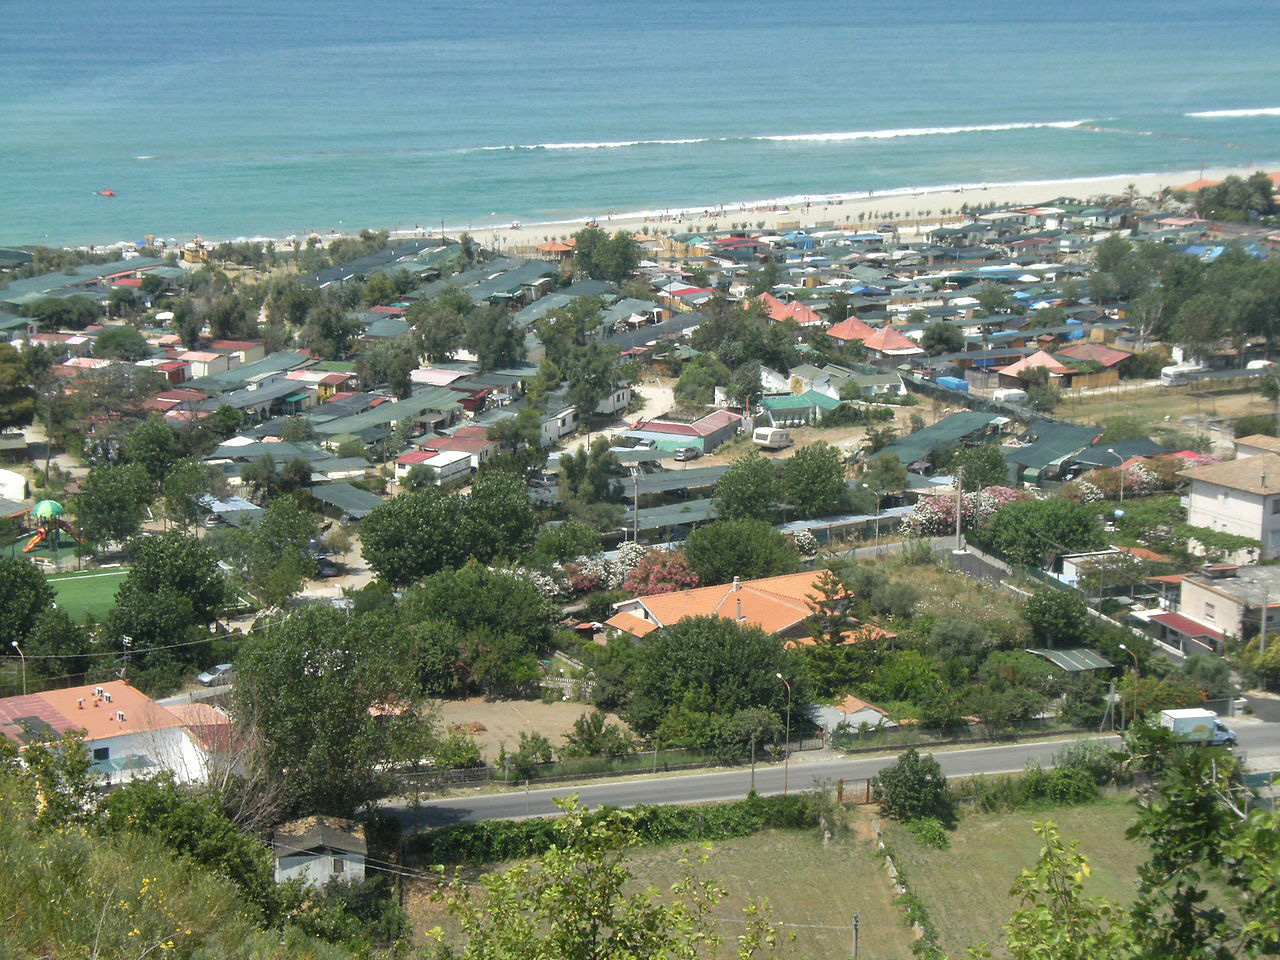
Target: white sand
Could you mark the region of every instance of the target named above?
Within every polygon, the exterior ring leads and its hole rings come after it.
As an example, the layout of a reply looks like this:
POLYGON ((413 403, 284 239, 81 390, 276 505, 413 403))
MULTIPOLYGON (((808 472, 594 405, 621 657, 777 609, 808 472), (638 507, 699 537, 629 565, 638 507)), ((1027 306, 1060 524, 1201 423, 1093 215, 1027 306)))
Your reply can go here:
MULTIPOLYGON (((600 216, 597 224, 610 232, 625 230, 651 236, 700 228, 727 229, 732 223, 763 224, 765 229, 823 224, 875 227, 890 214, 905 234, 915 234, 943 222, 942 209, 951 211, 946 221, 960 220, 960 206, 1031 205, 1063 197, 1085 200, 1124 197, 1131 185, 1142 198, 1156 196, 1163 188, 1179 186, 1200 179, 1220 180, 1232 173, 1247 177, 1255 168, 1216 168, 1177 172, 910 189, 865 193, 792 197, 776 202, 750 203, 667 211, 656 210, 633 215, 600 216)), ((579 219, 518 225, 473 225, 470 232, 482 245, 528 255, 536 244, 555 239, 565 239, 588 222, 586 217, 579 219)), ((421 236, 421 231, 400 231, 401 236, 421 236)), ((455 237, 460 229, 451 225, 446 232, 455 237)))

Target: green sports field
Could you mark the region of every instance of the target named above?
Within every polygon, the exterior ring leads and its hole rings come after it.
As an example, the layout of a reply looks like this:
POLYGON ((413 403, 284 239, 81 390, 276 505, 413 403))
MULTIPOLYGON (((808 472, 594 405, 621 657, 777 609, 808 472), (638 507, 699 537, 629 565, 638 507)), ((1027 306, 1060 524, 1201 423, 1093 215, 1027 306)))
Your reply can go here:
POLYGON ((57 605, 76 621, 81 620, 87 613, 101 619, 114 605, 114 596, 120 584, 129 572, 125 569, 117 569, 48 575, 48 580, 57 593, 57 605))

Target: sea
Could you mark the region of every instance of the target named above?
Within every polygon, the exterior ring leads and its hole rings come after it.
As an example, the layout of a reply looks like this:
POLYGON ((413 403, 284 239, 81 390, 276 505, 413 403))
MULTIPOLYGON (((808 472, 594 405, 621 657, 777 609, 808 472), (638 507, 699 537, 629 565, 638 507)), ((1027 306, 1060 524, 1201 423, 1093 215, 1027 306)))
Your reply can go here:
POLYGON ((1226 166, 1280 168, 1280 47, 1275 0, 449 0, 216 0, 208 4, 131 0, 7 0, 0 9, 0 244, 89 244, 157 237, 230 239, 316 232, 524 224, 820 195, 1180 171, 1226 166))

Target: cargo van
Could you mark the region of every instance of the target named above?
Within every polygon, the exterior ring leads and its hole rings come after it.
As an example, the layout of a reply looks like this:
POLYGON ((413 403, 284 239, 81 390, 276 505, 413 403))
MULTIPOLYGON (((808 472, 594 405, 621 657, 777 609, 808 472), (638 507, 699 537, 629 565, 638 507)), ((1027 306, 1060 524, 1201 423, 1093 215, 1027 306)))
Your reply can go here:
POLYGON ((753 430, 752 439, 753 443, 764 449, 775 450, 786 448, 794 443, 788 429, 769 427, 759 427, 753 430))
POLYGON ((1028 398, 1027 391, 1015 388, 1001 388, 995 390, 992 396, 995 401, 1011 403, 1024 403, 1028 398))

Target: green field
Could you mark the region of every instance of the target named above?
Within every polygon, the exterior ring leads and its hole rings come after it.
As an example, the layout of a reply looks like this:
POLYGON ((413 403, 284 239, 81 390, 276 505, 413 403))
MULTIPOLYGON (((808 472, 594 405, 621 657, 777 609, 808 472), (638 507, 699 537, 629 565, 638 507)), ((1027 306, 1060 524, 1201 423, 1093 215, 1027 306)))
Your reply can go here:
MULTIPOLYGON (((912 934, 903 924, 902 913, 895 904, 891 884, 870 840, 850 832, 835 838, 826 849, 815 830, 771 830, 749 837, 711 843, 701 875, 721 881, 731 894, 714 908, 719 933, 726 939, 717 956, 736 957, 736 937, 743 932, 742 909, 750 899, 769 899, 773 921, 781 926, 777 958, 843 958, 851 956, 851 917, 858 912, 860 923, 860 956, 865 960, 886 960, 911 957, 912 934)), ((679 861, 690 848, 696 854, 701 852, 696 843, 635 849, 628 860, 639 881, 665 891, 681 876, 679 861)), ((408 906, 417 931, 441 925, 447 942, 457 947, 457 925, 438 907, 415 895, 408 906)))
POLYGON ((884 835, 906 872, 913 891, 923 900, 938 931, 941 948, 950 957, 964 957, 968 948, 986 940, 995 957, 1005 957, 1002 926, 1017 906, 1008 894, 1016 876, 1038 858, 1042 843, 1032 830, 1032 821, 1053 820, 1065 840, 1077 840, 1093 871, 1086 885, 1086 894, 1126 903, 1133 899, 1138 866, 1148 858, 1144 848, 1124 838, 1125 830, 1134 822, 1136 811, 1127 798, 1118 797, 1076 807, 965 815, 950 836, 950 849, 940 850, 920 846, 900 824, 884 821, 884 835))
POLYGON ((48 580, 57 593, 56 602, 69 616, 78 621, 88 614, 101 618, 114 606, 114 595, 129 571, 125 569, 102 571, 92 571, 49 575, 48 580))

